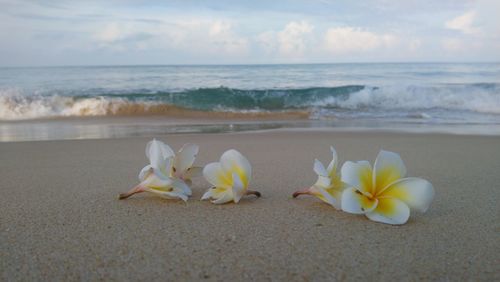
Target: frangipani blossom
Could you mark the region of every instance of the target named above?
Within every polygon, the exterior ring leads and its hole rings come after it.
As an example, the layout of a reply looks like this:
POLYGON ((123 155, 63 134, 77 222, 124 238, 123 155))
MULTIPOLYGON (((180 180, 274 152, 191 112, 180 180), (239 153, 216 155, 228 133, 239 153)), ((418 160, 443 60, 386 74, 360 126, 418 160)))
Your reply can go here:
POLYGON ((171 176, 177 178, 181 179, 188 183, 191 183, 191 178, 202 175, 202 167, 193 166, 197 155, 199 151, 199 146, 195 144, 188 143, 183 145, 179 152, 175 155, 173 164, 172 169, 171 176))
POLYGON ((188 185, 180 178, 171 177, 173 166, 175 159, 173 152, 169 146, 162 142, 155 139, 147 143, 146 152, 146 156, 150 159, 150 164, 143 168, 139 174, 140 184, 135 187, 128 192, 119 195, 119 199, 125 199, 135 194, 143 192, 150 192, 165 198, 172 199, 181 199, 186 201, 192 192, 188 185))
POLYGON ((342 183, 340 175, 337 173, 338 161, 338 157, 336 152, 334 148, 330 147, 332 154, 332 160, 326 169, 320 161, 316 159, 314 163, 314 170, 318 176, 316 183, 312 186, 303 190, 299 190, 293 194, 294 198, 305 194, 312 195, 317 197, 323 201, 331 205, 337 209, 341 209, 341 200, 342 192, 346 186, 342 183))
POLYGON ((204 167, 203 174, 207 181, 214 185, 202 196, 202 200, 212 199, 212 203, 217 204, 222 204, 234 201, 234 203, 238 203, 243 195, 248 195, 252 194, 260 197, 260 193, 256 191, 247 190, 251 177, 252 169, 248 160, 239 152, 233 149, 225 152, 222 155, 219 162, 210 163, 204 167))
POLYGON ((398 154, 381 150, 377 157, 373 169, 368 161, 348 162, 344 163, 341 170, 342 181, 351 187, 345 189, 342 195, 342 210, 350 213, 359 214, 364 214, 370 219, 374 221, 390 224, 405 224, 410 216, 410 208, 424 213, 427 210, 434 196, 434 189, 431 183, 424 179, 413 177, 404 178, 406 175, 406 168, 402 160, 398 154))
MULTIPOLYGON (((159 141, 154 140, 149 142, 146 148, 146 156, 151 160, 150 154, 149 152, 151 148, 152 144, 157 144, 153 142, 158 142, 159 149, 161 154, 158 156, 162 156, 164 158, 172 157, 173 161, 169 171, 161 171, 167 176, 177 178, 189 183, 191 182, 191 178, 197 176, 201 175, 202 167, 193 166, 196 156, 199 151, 199 146, 195 144, 189 144, 191 143, 184 144, 177 154, 166 144, 159 141)), ((139 175, 140 181, 144 180, 144 177, 143 177, 152 166, 152 164, 143 168, 139 175)))

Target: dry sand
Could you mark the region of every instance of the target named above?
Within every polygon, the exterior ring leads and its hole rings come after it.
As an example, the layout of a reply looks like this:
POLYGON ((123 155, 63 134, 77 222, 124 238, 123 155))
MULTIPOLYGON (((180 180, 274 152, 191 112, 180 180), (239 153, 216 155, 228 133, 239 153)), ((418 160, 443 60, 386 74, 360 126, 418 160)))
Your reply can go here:
POLYGON ((186 203, 142 194, 123 201, 117 200, 117 195, 137 183, 137 173, 146 163, 144 148, 149 138, 134 138, 101 140, 0 143, 0 280, 202 280, 290 280, 294 281, 349 280, 478 280, 491 281, 500 279, 499 230, 500 137, 381 133, 283 132, 158 136, 177 149, 185 142, 194 142, 202 145, 197 164, 216 161, 224 150, 235 147, 247 156, 255 168, 251 188, 263 192, 262 199, 246 198, 239 203, 217 206, 198 200, 209 185, 202 179, 194 180, 193 197, 186 203), (380 148, 399 152, 405 161, 410 175, 424 177, 434 184, 437 196, 426 214, 413 213, 405 226, 391 226, 372 222, 363 217, 340 212, 312 197, 292 199, 291 194, 297 189, 311 185, 316 179, 311 165, 316 157, 325 162, 330 160, 329 145, 335 145, 342 160, 374 159, 380 148))

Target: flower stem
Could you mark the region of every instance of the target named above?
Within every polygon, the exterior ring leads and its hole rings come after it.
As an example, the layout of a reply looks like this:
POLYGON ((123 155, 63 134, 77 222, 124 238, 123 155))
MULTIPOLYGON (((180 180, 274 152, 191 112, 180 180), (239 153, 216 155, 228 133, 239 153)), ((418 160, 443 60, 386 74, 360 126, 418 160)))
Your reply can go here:
POLYGON ((129 191, 128 192, 119 194, 119 200, 126 199, 131 196, 137 193, 144 192, 144 190, 142 186, 139 185, 133 188, 129 191))
POLYGON ((257 197, 261 197, 261 193, 257 191, 251 190, 247 190, 246 193, 246 195, 255 195, 257 197))
POLYGON ((310 189, 311 188, 305 188, 301 190, 299 190, 293 193, 293 198, 295 198, 299 196, 300 195, 309 195, 311 194, 310 189))

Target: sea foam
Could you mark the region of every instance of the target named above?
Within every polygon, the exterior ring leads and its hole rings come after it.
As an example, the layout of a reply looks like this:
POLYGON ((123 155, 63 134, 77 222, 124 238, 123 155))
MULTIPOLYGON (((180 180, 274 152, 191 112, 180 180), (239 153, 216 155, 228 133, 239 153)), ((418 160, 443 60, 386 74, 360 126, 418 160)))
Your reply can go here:
POLYGON ((496 84, 442 84, 426 86, 405 85, 377 86, 349 85, 334 87, 297 88, 283 89, 237 89, 224 87, 191 89, 175 91, 154 91, 150 90, 109 92, 101 91, 94 93, 85 92, 80 93, 76 92, 66 93, 60 91, 49 93, 27 93, 14 88, 0 89, 0 120, 12 120, 75 116, 143 115, 148 114, 156 114, 167 115, 175 109, 176 114, 181 111, 224 112, 254 114, 260 112, 286 113, 288 111, 308 111, 315 114, 310 118, 347 113, 349 117, 360 116, 366 117, 395 116, 403 115, 409 118, 429 118, 433 115, 427 112, 438 110, 443 113, 455 113, 464 112, 493 115, 500 115, 500 86, 496 84))

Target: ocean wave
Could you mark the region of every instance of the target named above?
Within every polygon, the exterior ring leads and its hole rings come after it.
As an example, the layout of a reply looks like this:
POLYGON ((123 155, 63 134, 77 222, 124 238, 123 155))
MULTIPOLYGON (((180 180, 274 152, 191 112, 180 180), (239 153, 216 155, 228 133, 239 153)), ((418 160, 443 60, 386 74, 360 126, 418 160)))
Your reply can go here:
POLYGON ((163 103, 156 101, 131 101, 123 98, 97 97, 77 98, 73 97, 51 96, 24 96, 0 96, 0 120, 21 120, 45 118, 68 117, 109 116, 133 116, 160 115, 176 117, 197 118, 234 118, 263 119, 306 119, 310 116, 308 111, 293 110, 281 111, 241 110, 236 109, 219 107, 213 111, 205 111, 180 107, 175 105, 163 103))
MULTIPOLYGON (((239 89, 223 87, 191 89, 179 91, 160 91, 154 92, 143 89, 139 91, 111 93, 100 93, 98 96, 108 98, 121 98, 129 101, 152 102, 169 104, 197 110, 206 110, 211 111, 220 108, 225 108, 239 110, 266 110, 270 111, 294 109, 303 109, 312 106, 312 102, 318 101, 333 96, 346 98, 352 93, 362 90, 366 86, 358 85, 346 85, 348 86, 330 87, 319 87, 295 89, 239 89)), ((96 94, 75 96, 75 98, 91 98, 96 94)))
MULTIPOLYGON (((219 113, 256 115, 266 113, 281 114, 300 113, 299 116, 309 112, 333 113, 338 112, 364 113, 378 115, 392 112, 425 112, 426 110, 463 111, 488 114, 500 114, 500 85, 493 83, 476 83, 474 84, 449 84, 426 86, 385 86, 379 87, 360 85, 350 85, 335 87, 320 87, 293 89, 237 89, 224 87, 191 89, 179 91, 152 91, 147 89, 112 91, 104 89, 66 93, 60 90, 40 93, 26 93, 17 89, 0 89, 0 120, 12 120, 54 117, 81 116, 135 115, 157 114, 162 115, 181 115, 188 112, 192 114, 201 115, 209 113, 219 113)), ((420 118, 428 118, 427 114, 419 114, 420 118)))
POLYGON ((490 114, 500 114, 500 86, 497 84, 471 84, 469 85, 420 86, 388 86, 379 88, 375 87, 366 87, 359 91, 351 93, 348 97, 338 97, 334 96, 328 97, 320 101, 315 102, 314 105, 320 107, 329 107, 353 110, 395 110, 399 111, 420 110, 429 110, 438 109, 450 111, 465 111, 490 114))
POLYGON ((107 99, 103 97, 97 97, 82 99, 76 99, 72 97, 54 96, 43 96, 35 95, 31 96, 13 95, 0 95, 0 119, 5 120, 30 119, 62 116, 99 116, 117 113, 123 104, 129 104, 124 99, 107 99))

